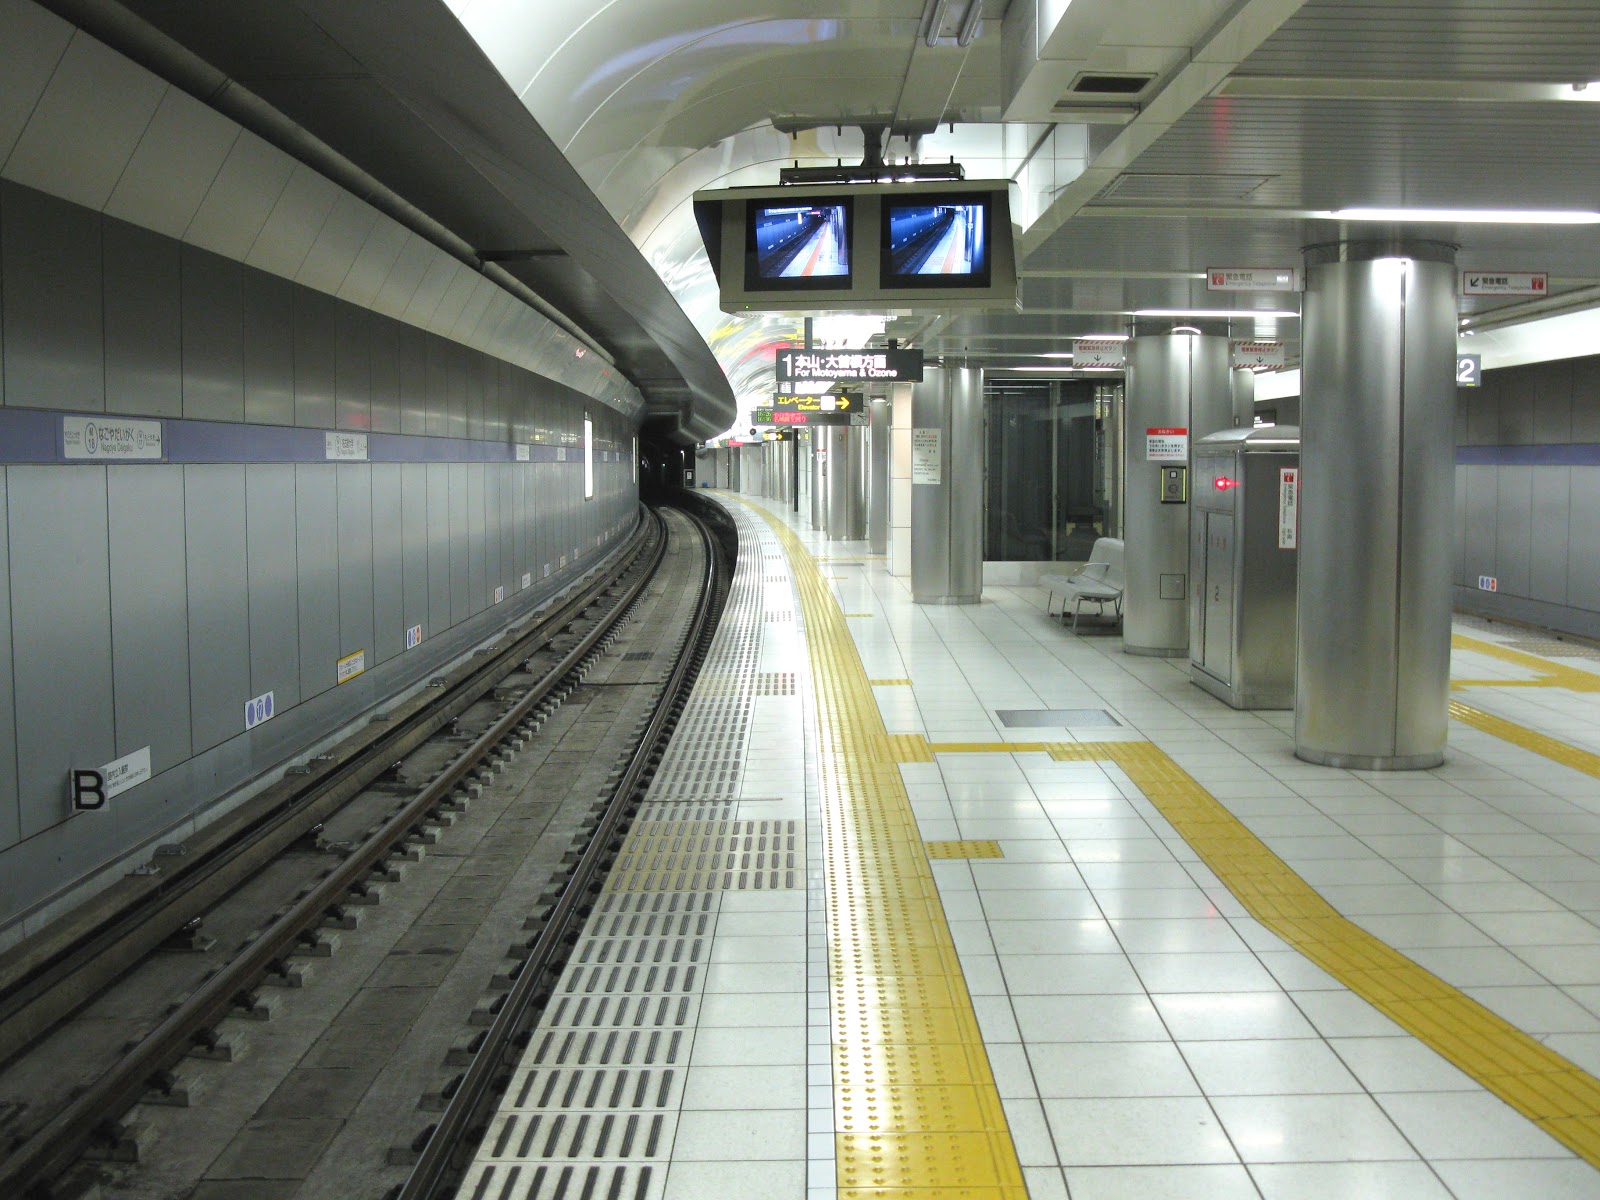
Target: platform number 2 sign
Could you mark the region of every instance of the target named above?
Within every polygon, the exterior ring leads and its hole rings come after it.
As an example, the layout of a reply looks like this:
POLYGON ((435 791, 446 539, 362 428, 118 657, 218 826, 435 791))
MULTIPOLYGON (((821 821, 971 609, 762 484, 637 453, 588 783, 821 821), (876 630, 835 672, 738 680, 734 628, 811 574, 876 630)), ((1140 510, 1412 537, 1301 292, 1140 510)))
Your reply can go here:
POLYGON ((1459 354, 1456 359, 1456 383, 1458 387, 1476 387, 1481 386, 1482 378, 1481 355, 1475 354, 1459 354))

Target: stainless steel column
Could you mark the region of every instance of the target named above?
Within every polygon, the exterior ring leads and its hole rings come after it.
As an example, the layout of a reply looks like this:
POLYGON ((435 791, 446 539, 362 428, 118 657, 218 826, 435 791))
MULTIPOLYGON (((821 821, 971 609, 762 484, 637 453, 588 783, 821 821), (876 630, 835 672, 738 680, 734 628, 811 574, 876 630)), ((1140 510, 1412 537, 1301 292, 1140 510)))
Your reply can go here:
POLYGON ((875 555, 888 555, 890 474, 889 467, 890 424, 890 408, 887 398, 877 397, 869 403, 869 459, 867 489, 868 502, 867 535, 870 552, 875 555))
POLYGON ((1255 417, 1254 403, 1255 395, 1255 373, 1247 368, 1236 368, 1231 371, 1233 410, 1233 423, 1234 427, 1249 428, 1254 427, 1255 417))
POLYGON ((1154 428, 1184 429, 1190 441, 1231 426, 1233 401, 1228 338, 1175 333, 1131 338, 1126 349, 1126 435, 1124 441, 1124 503, 1125 579, 1123 633, 1125 653, 1176 658, 1188 654, 1188 503, 1161 503, 1162 467, 1191 465, 1188 461, 1149 461, 1147 431, 1154 428))
POLYGON ((810 486, 810 528, 814 530, 824 530, 826 509, 826 447, 821 435, 823 430, 807 430, 808 441, 803 450, 807 457, 810 486))
POLYGON ((1421 769, 1442 763, 1447 734, 1451 607, 1456 320, 1455 247, 1438 242, 1393 240, 1308 247, 1302 335, 1302 475, 1295 741, 1296 756, 1311 762, 1356 769, 1421 769))
POLYGON ((859 494, 852 478, 852 447, 855 431, 845 425, 826 428, 825 444, 827 448, 827 499, 826 532, 830 540, 849 540, 862 536, 857 530, 861 524, 861 507, 859 494))
POLYGON ((911 564, 913 600, 922 604, 962 604, 982 601, 982 530, 983 390, 981 369, 948 366, 925 369, 925 380, 912 390, 912 501, 911 564))

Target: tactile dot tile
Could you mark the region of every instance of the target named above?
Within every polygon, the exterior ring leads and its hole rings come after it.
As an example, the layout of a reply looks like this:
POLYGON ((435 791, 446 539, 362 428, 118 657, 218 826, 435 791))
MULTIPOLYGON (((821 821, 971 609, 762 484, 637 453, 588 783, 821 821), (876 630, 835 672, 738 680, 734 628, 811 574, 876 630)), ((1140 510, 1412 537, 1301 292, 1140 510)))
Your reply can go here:
POLYGON ((972 859, 976 858, 995 859, 1004 858, 1003 851, 998 841, 990 839, 967 840, 942 840, 925 842, 925 845, 929 859, 972 859))

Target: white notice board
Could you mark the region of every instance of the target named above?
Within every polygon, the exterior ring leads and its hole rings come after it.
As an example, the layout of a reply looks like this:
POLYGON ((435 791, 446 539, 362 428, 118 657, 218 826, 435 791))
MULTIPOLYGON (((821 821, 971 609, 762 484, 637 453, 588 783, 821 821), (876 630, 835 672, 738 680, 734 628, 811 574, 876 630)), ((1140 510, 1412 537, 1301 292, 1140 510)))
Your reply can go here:
POLYGON ((1148 427, 1146 431, 1146 451, 1147 461, 1156 462, 1187 462, 1189 450, 1189 430, 1185 427, 1148 427))
POLYGON ((930 484, 937 485, 942 483, 942 428, 914 428, 911 432, 911 480, 913 484, 930 484))
POLYGON ((1297 549, 1298 537, 1298 468, 1280 468, 1280 481, 1278 511, 1278 549, 1297 549))

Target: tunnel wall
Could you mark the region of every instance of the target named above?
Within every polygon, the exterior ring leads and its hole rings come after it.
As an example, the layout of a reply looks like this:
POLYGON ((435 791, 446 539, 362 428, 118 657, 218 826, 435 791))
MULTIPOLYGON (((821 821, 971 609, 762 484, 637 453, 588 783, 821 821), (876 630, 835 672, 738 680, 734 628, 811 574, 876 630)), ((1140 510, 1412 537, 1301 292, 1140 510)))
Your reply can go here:
POLYGON ((44 901, 135 848, 181 835, 218 797, 308 748, 572 582, 615 547, 637 518, 631 421, 574 389, 410 323, 30 188, 0 182, 0 926, 8 939, 48 915, 44 901), (68 772, 113 763, 148 747, 151 777, 92 813, 71 809, 68 772), (160 435, 159 460, 127 461, 106 456, 125 419, 151 422, 160 435), (584 499, 584 418, 593 428, 593 498, 584 499), (272 717, 247 730, 247 701, 272 694, 272 717))

